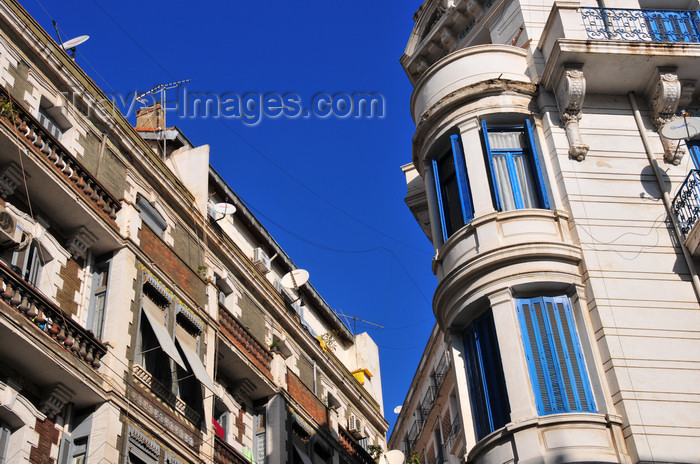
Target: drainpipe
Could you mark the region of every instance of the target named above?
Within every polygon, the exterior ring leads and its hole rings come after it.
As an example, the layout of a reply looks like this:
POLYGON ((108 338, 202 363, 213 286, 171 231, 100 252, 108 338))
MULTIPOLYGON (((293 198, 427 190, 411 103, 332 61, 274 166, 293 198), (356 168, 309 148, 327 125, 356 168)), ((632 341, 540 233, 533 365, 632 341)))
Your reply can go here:
POLYGON ((660 172, 660 168, 657 161, 653 155, 645 130, 634 92, 630 92, 628 95, 635 119, 647 156, 649 163, 653 170, 662 194, 663 202, 673 225, 673 228, 689 270, 697 297, 700 299, 700 278, 697 273, 695 265, 691 256, 688 250, 684 244, 684 238, 672 210, 672 203, 669 195, 665 187, 665 182, 660 172))

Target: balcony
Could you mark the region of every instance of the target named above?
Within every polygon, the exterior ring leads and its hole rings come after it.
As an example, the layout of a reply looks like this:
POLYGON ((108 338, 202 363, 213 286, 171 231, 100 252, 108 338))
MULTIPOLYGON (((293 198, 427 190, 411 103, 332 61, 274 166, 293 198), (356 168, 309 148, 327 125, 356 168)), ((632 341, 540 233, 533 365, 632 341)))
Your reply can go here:
POLYGON ((71 392, 66 396, 79 407, 85 407, 104 400, 100 392, 102 381, 99 371, 101 360, 107 353, 107 348, 95 336, 72 319, 70 314, 64 311, 4 264, 0 263, 0 354, 5 372, 15 372, 17 376, 25 379, 42 389, 50 390, 54 386, 60 384, 71 392))
POLYGON ((700 216, 700 170, 691 170, 673 200, 672 205, 673 212, 680 229, 684 236, 686 246, 693 256, 700 257, 700 226, 698 226, 698 219, 700 216))
POLYGON ((356 460, 354 462, 362 464, 375 464, 374 460, 366 450, 343 428, 339 426, 338 430, 339 434, 338 439, 341 446, 344 449, 356 460))
POLYGON ((250 464, 250 461, 243 456, 231 446, 224 441, 219 437, 215 435, 214 450, 214 464, 250 464))
POLYGON ((217 381, 240 389, 247 396, 253 400, 264 398, 275 393, 271 370, 272 354, 224 307, 219 305, 219 318, 220 328, 217 340, 218 347, 217 366, 217 381), (221 382, 221 378, 225 378, 225 382, 221 382))
POLYGON ((445 439, 446 450, 451 450, 457 439, 461 430, 461 423, 458 413, 453 419, 450 425, 448 433, 445 439))
POLYGON ((580 7, 580 2, 555 2, 542 34, 539 45, 546 62, 541 74, 542 83, 549 89, 556 85, 564 63, 581 63, 586 77, 586 93, 625 94, 631 91, 642 93, 646 91, 650 80, 658 67, 676 66, 679 79, 696 79, 700 68, 700 11, 686 11, 638 9, 613 9, 580 7))
POLYGON ((193 424, 198 425, 201 419, 201 415, 182 400, 175 395, 167 388, 159 382, 152 378, 152 375, 141 366, 135 363, 133 370, 134 377, 149 391, 155 395, 162 403, 166 405, 172 410, 185 418, 193 424))
POLYGON ((446 351, 441 357, 433 375, 437 388, 439 388, 444 380, 448 371, 450 366, 449 357, 446 351))
POLYGON ((412 450, 416 443, 425 424, 425 420, 420 417, 415 419, 408 433, 407 437, 407 441, 410 449, 412 450))
POLYGON ((3 197, 14 194, 22 199, 25 195, 25 184, 35 211, 50 216, 57 226, 68 235, 73 231, 83 229, 94 237, 93 254, 99 254, 112 250, 121 245, 115 216, 121 207, 119 202, 55 137, 16 100, 0 87, 0 101, 3 105, 0 115, 0 183, 3 197), (26 155, 20 169, 18 155, 25 150, 26 155))
POLYGON ((427 417, 431 410, 436 398, 437 392, 437 386, 430 386, 426 392, 421 403, 420 409, 422 416, 427 417))

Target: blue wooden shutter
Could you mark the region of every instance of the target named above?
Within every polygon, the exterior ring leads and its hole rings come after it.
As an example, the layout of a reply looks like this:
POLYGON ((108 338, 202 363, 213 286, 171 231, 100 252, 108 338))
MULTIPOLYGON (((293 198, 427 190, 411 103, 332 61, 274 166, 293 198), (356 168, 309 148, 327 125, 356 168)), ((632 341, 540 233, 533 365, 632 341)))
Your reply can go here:
POLYGON ((565 352, 566 366, 569 370, 568 375, 568 379, 571 383, 571 390, 576 404, 570 404, 572 410, 593 412, 596 411, 595 404, 580 344, 579 338, 577 334, 573 312, 568 298, 563 296, 558 297, 548 298, 544 300, 551 300, 552 307, 556 308, 557 322, 560 336, 565 346, 565 352))
POLYGON ((481 122, 482 128, 482 132, 483 140, 491 173, 492 185, 493 185, 496 207, 496 211, 502 211, 502 207, 500 197, 499 188, 493 161, 492 154, 488 137, 488 131, 486 121, 482 120, 481 122))
POLYGON ((464 154, 462 147, 461 139, 459 135, 452 135, 450 138, 459 192, 463 219, 465 225, 469 223, 474 217, 472 199, 470 194, 470 190, 464 154))
POLYGON ((595 405, 577 333, 569 300, 564 296, 557 297, 541 297, 517 300, 517 309, 530 377, 539 415, 568 412, 596 412, 595 405))
POLYGON ((464 337, 466 356, 466 364, 469 382, 470 399, 472 404, 472 411, 477 437, 479 439, 504 426, 509 419, 509 406, 499 349, 497 343, 492 313, 488 312, 475 320, 465 332, 464 337))
POLYGON ((440 176, 439 174, 437 161, 434 157, 432 160, 433 170, 433 175, 435 183, 437 200, 438 202, 438 207, 440 218, 440 222, 442 234, 443 242, 448 240, 448 235, 446 226, 445 213, 442 198, 442 193, 440 183, 440 176))
POLYGON ((529 119, 526 122, 526 133, 530 150, 530 155, 533 162, 532 166, 535 171, 536 182, 537 182, 539 189, 539 195, 541 203, 541 207, 548 210, 550 206, 548 199, 547 191, 540 163, 532 128, 532 125, 529 119))

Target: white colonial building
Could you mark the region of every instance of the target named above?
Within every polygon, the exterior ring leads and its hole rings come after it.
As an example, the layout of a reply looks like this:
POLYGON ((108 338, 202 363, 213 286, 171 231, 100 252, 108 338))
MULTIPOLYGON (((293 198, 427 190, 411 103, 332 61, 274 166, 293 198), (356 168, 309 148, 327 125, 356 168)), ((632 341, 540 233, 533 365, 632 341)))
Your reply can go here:
POLYGON ((390 447, 404 449, 411 462, 545 463, 585 462, 700 462, 700 283, 697 272, 699 197, 697 140, 675 141, 662 137, 659 129, 681 113, 693 114, 698 108, 696 79, 700 76, 700 6, 697 0, 606 0, 562 1, 540 0, 428 0, 415 12, 415 27, 401 61, 414 87, 410 108, 416 125, 411 163, 403 167, 409 189, 405 200, 436 251, 431 266, 439 281, 432 304, 437 323, 391 438, 390 447), (449 380, 438 385, 433 374, 444 352, 449 355, 449 380))

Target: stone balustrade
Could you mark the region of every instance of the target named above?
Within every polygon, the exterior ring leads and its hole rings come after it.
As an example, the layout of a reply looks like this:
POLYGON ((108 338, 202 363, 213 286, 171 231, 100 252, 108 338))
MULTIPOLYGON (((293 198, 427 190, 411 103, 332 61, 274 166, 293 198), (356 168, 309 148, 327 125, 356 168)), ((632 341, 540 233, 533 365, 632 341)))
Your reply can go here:
POLYGON ((101 365, 100 359, 107 353, 107 348, 95 336, 72 319, 70 315, 53 303, 36 289, 11 270, 4 264, 0 262, 0 299, 20 313, 36 327, 58 343, 63 349, 79 358, 96 371, 101 365))
POLYGON ((84 198, 115 225, 116 214, 121 205, 84 166, 35 118, 15 99, 0 87, 0 101, 11 102, 11 106, 3 106, 2 119, 8 126, 14 126, 26 143, 32 148, 30 152, 34 153, 54 168, 66 181, 83 194, 84 198))

